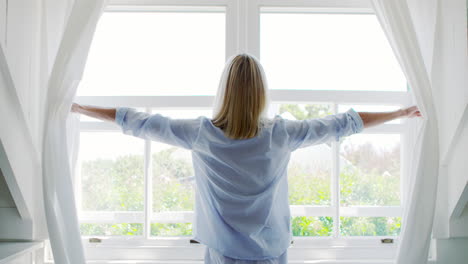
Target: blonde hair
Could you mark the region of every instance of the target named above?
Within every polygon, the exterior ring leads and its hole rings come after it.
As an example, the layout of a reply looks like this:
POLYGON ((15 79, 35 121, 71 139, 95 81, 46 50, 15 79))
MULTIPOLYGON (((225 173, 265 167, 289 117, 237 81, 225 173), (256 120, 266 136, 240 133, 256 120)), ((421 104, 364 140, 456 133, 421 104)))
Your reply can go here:
POLYGON ((223 73, 218 91, 217 98, 214 110, 213 124, 223 130, 226 136, 233 139, 246 139, 254 137, 259 133, 267 102, 267 87, 264 72, 258 60, 252 56, 247 54, 240 54, 229 59, 223 73))

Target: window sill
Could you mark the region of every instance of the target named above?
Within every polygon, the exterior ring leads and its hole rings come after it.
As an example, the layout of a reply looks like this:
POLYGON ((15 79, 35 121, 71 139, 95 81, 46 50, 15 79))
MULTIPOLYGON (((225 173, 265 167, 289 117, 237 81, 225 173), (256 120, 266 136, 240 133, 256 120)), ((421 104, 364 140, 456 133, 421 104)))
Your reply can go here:
MULTIPOLYGON (((130 238, 114 237, 112 238, 103 238, 97 243, 89 242, 89 238, 84 238, 83 242, 87 257, 90 261, 88 263, 100 264, 115 263, 115 261, 124 264, 128 261, 132 263, 203 263, 203 259, 205 251, 205 246, 201 244, 190 244, 190 237, 173 237, 146 239, 141 238, 130 238)), ((372 263, 376 264, 391 263, 396 254, 398 239, 394 238, 394 244, 382 244, 379 237, 367 238, 369 237, 343 238, 338 239, 332 238, 313 238, 294 237, 294 242, 288 250, 289 263, 333 263, 337 264, 342 263, 352 264, 365 263, 372 263)))
MULTIPOLYGON (((366 260, 291 260, 287 262, 290 264, 384 264, 393 263, 393 260, 368 259, 366 260)), ((203 260, 185 261, 174 261, 160 260, 162 261, 154 260, 139 261, 135 260, 130 260, 127 262, 119 262, 119 264, 203 264, 204 262, 203 260)), ((108 260, 110 261, 87 261, 88 264, 115 264, 115 261, 108 260)), ((427 264, 436 264, 437 262, 433 260, 429 260, 427 264)), ((46 262, 43 264, 53 264, 53 262, 46 262)))

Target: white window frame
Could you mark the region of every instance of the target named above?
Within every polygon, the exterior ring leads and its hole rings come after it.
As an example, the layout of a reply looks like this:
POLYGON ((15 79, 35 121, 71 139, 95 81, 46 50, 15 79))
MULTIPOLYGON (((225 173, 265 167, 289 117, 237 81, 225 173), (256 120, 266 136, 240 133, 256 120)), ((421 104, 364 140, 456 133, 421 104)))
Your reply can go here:
MULTIPOLYGON (((398 238, 394 237, 394 244, 382 244, 379 237, 339 237, 339 216, 402 217, 402 207, 405 203, 404 190, 407 181, 405 163, 407 152, 406 143, 407 125, 403 122, 398 124, 386 124, 363 131, 364 134, 401 134, 401 206, 367 206, 339 207, 339 167, 338 162, 339 142, 332 142, 332 197, 331 206, 291 206, 292 216, 330 216, 334 218, 333 236, 329 237, 295 237, 289 252, 290 259, 321 259, 325 258, 346 259, 390 259, 394 257, 398 238)), ((226 19, 226 58, 242 52, 247 52, 260 58, 260 12, 337 13, 373 13, 369 1, 361 0, 216 0, 110 0, 107 11, 174 11, 181 12, 204 11, 219 12, 225 9, 226 19)), ((154 222, 161 223, 170 223, 191 222, 194 212, 175 212, 153 213, 151 209, 151 194, 152 190, 151 167, 149 163, 145 162, 145 212, 88 212, 80 215, 80 223, 144 223, 144 232, 142 237, 105 237, 98 244, 89 242, 87 238, 83 239, 89 259, 104 261, 114 259, 139 259, 190 260, 203 260, 203 246, 191 243, 188 237, 150 237, 150 224, 154 222)), ((411 102, 408 92, 350 91, 278 90, 271 90, 269 95, 272 103, 331 103, 336 114, 338 104, 356 105, 360 104, 405 106, 411 102)), ((203 109, 212 107, 214 96, 79 96, 76 101, 83 104, 96 105, 112 107, 123 106, 145 108, 148 112, 155 108, 159 109, 172 108, 203 109)), ((93 122, 81 122, 81 131, 120 131, 119 127, 113 123, 93 122)), ((146 161, 150 160, 151 150, 151 142, 146 140, 144 156, 146 161)))

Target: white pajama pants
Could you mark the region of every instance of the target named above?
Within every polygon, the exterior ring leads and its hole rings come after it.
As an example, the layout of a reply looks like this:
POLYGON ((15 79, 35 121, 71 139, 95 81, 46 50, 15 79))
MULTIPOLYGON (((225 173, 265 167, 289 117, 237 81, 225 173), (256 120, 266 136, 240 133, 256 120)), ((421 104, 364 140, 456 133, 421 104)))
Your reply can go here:
POLYGON ((206 247, 205 255, 205 259, 204 263, 207 264, 287 264, 287 251, 280 256, 275 258, 264 260, 242 260, 230 258, 222 255, 218 252, 215 250, 208 247, 206 247))

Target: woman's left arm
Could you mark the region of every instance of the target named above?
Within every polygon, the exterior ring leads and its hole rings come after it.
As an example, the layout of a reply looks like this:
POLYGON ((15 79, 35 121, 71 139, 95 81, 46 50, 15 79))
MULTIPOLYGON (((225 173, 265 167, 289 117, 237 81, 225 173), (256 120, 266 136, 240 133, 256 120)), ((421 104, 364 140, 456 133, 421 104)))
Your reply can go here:
POLYGON ((103 121, 108 121, 113 122, 115 121, 116 113, 116 109, 114 108, 104 108, 92 106, 88 106, 80 105, 76 103, 73 103, 72 106, 71 110, 72 112, 81 114, 98 119, 102 120, 103 121))
POLYGON ((175 146, 191 149, 194 142, 198 134, 201 119, 173 119, 157 114, 152 114, 144 112, 139 112, 134 109, 125 107, 111 108, 104 108, 92 106, 84 106, 74 103, 71 110, 73 112, 82 114, 105 121, 114 122, 121 127, 124 134, 132 135, 140 138, 153 140, 175 146))
POLYGON ((363 122, 365 128, 375 126, 395 119, 402 118, 406 118, 419 117, 422 115, 416 105, 410 107, 390 112, 358 112, 363 122))

